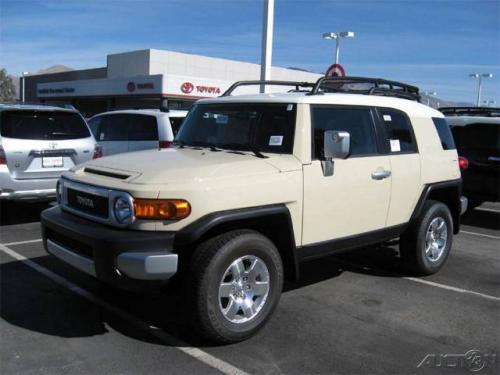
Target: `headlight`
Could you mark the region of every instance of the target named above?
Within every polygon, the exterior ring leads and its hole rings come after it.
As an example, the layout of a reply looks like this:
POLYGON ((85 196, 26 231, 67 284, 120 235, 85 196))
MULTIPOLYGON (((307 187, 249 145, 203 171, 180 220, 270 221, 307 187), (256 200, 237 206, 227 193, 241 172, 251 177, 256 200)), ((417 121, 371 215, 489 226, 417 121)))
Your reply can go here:
POLYGON ((60 204, 62 203, 63 191, 64 186, 63 183, 61 179, 60 178, 57 182, 56 193, 56 198, 58 203, 60 204))
POLYGON ((134 202, 135 217, 138 219, 163 220, 179 220, 187 217, 191 212, 191 207, 188 201, 178 199, 135 199, 134 202))
POLYGON ((115 200, 114 209, 114 214, 116 219, 120 224, 124 224, 131 220, 132 214, 132 208, 130 203, 129 200, 128 200, 124 198, 120 197, 115 200))

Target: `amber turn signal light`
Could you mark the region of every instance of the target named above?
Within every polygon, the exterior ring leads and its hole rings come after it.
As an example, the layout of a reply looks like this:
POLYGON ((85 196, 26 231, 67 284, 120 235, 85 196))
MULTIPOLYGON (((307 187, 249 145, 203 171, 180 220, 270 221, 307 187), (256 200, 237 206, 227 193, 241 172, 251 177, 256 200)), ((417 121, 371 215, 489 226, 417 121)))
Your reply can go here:
POLYGON ((135 218, 140 219, 167 220, 176 220, 186 218, 191 213, 191 207, 188 201, 176 199, 135 199, 134 204, 135 218))

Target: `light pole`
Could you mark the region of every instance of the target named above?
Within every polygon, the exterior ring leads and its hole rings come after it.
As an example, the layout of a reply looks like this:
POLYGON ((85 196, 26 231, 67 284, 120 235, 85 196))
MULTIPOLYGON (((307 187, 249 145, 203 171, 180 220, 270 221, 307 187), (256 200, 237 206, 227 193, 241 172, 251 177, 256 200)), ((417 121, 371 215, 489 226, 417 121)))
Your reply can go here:
POLYGON ((21 73, 21 102, 24 103, 25 101, 25 78, 29 73, 30 72, 25 71, 21 73))
POLYGON ((352 38, 355 36, 354 32, 350 31, 344 31, 342 32, 329 32, 323 33, 323 39, 329 40, 333 40, 333 38, 336 42, 335 63, 335 64, 339 64, 339 59, 340 39, 341 37, 348 38, 352 38))
POLYGON ((477 107, 479 107, 481 103, 481 98, 482 82, 482 78, 492 78, 494 74, 490 73, 474 73, 469 75, 469 77, 473 78, 478 79, 478 86, 477 103, 477 107))
POLYGON ((430 106, 430 96, 436 96, 437 94, 437 92, 433 91, 424 91, 423 94, 427 96, 427 105, 430 106))
MULTIPOLYGON (((273 40, 274 0, 264 0, 263 15, 262 38, 261 64, 260 79, 261 81, 270 80, 271 78, 271 70, 272 56, 273 40)), ((266 87, 262 84, 260 87, 260 93, 266 93, 266 87)))

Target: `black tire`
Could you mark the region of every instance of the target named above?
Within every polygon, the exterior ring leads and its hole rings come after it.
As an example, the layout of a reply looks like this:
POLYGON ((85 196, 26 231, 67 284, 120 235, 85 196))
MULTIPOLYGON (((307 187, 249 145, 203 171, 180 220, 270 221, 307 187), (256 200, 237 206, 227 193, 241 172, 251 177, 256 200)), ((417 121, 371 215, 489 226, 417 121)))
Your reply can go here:
MULTIPOLYGON (((194 315, 192 321, 194 330, 210 341, 219 344, 233 343, 244 340, 252 336, 265 325, 274 311, 279 301, 283 284, 283 267, 280 255, 274 244, 266 237, 254 231, 248 230, 235 230, 217 236, 199 245, 192 257, 190 275, 191 281, 188 293, 192 293, 192 300, 190 304, 194 315), (262 299, 262 304, 255 316, 247 321, 234 323, 225 317, 221 309, 222 303, 219 297, 219 286, 229 267, 237 260, 247 256, 256 257, 267 266, 268 283, 269 287, 267 297, 262 299)), ((227 298, 229 304, 231 298, 227 298)))
POLYGON ((453 238, 453 222, 449 208, 444 204, 440 202, 430 200, 425 203, 420 215, 414 222, 413 221, 401 237, 400 246, 400 251, 401 257, 407 269, 413 274, 421 276, 434 274, 442 268, 448 257, 451 249, 453 238), (446 243, 439 257, 436 256, 434 260, 430 259, 426 254, 426 243, 427 233, 431 223, 435 218, 443 218, 447 231, 446 236, 442 236, 446 238, 446 243))

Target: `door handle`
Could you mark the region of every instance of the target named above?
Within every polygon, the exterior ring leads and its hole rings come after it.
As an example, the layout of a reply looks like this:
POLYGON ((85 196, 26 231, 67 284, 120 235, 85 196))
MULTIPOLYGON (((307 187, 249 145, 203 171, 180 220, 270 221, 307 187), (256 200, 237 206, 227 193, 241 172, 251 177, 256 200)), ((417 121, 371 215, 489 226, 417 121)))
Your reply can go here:
POLYGON ((371 174, 372 179, 377 180, 381 180, 387 178, 391 176, 391 171, 387 170, 377 170, 371 174))

